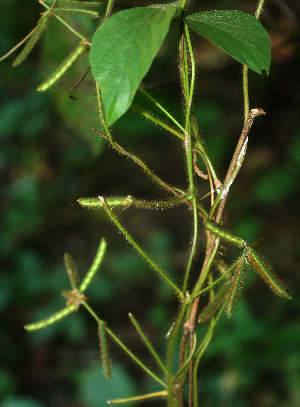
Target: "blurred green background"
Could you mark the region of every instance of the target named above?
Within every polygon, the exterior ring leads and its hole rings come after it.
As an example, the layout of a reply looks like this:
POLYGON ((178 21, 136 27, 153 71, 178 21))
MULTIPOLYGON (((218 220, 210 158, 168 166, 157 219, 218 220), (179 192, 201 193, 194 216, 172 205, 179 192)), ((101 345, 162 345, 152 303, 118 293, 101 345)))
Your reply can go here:
MULTIPOLYGON (((1 263, 0 286, 0 396, 2 407, 63 407, 67 406, 98 407, 106 405, 106 399, 160 390, 112 342, 110 347, 113 358, 113 378, 108 382, 102 374, 96 323, 82 310, 50 328, 29 334, 22 328, 25 324, 46 317, 65 305, 59 292, 70 287, 63 263, 63 253, 72 254, 81 277, 88 270, 102 236, 108 240, 108 250, 100 273, 86 294, 95 310, 138 356, 154 370, 155 366, 130 323, 127 312, 132 312, 140 322, 155 347, 163 356, 167 343, 165 337, 176 315, 177 303, 172 293, 124 240, 102 211, 93 211, 78 207, 77 198, 91 196, 125 196, 129 194, 142 199, 162 199, 168 195, 154 186, 134 163, 118 155, 101 140, 91 127, 101 128, 96 109, 94 84, 90 73, 75 93, 76 101, 69 99, 68 92, 88 67, 88 55, 84 55, 52 89, 42 95, 35 89, 76 46, 79 41, 53 17, 41 40, 27 59, 19 67, 11 68, 18 51, 0 63, 0 196, 1 210, 0 249, 1 263)), ((299 241, 300 219, 299 202, 300 192, 300 5, 298 0, 268 0, 261 21, 270 34, 272 43, 272 62, 269 76, 250 72, 250 108, 263 108, 268 115, 256 119, 252 128, 244 165, 231 190, 225 217, 225 227, 252 241, 262 236, 267 239, 263 252, 291 292, 294 301, 288 301, 274 295, 260 279, 251 272, 245 284, 244 295, 233 318, 222 317, 199 371, 199 399, 202 407, 298 407, 300 403, 300 250, 299 241)), ((243 111, 241 66, 206 40, 193 35, 198 70, 194 111, 205 146, 220 176, 223 180, 243 123, 243 111)), ((119 218, 145 249, 175 281, 180 282, 186 262, 191 233, 191 214, 183 206, 163 211, 115 210, 119 218)), ((140 156, 158 176, 175 186, 186 188, 186 177, 183 148, 176 140, 133 113, 129 112, 111 128, 115 138, 122 146, 140 156)), ((144 82, 144 87, 178 118, 182 119, 177 53, 177 28, 174 24, 144 82)), ((4 55, 33 29, 43 9, 37 0, 1 0, 0 27, 0 55, 4 55)), ((212 9, 235 9, 254 14, 257 1, 195 1, 190 2, 189 13, 212 9)), ((84 35, 91 37, 100 22, 74 16, 66 19, 84 35)), ((114 10, 152 3, 148 1, 118 0, 114 10)), ((198 191, 203 195, 208 192, 208 184, 199 178, 198 191)), ((203 255, 199 248, 198 261, 194 268, 194 277, 199 271, 203 255)), ((227 246, 227 258, 234 258, 236 252, 227 246)), ((200 246, 205 247, 205 233, 201 229, 200 246)), ((144 98, 137 96, 139 105, 150 106, 144 98)), ((144 405, 161 405, 152 401, 144 405)), ((199 335, 207 328, 200 326, 199 335)), ((103 4, 98 10, 103 14, 103 4)))

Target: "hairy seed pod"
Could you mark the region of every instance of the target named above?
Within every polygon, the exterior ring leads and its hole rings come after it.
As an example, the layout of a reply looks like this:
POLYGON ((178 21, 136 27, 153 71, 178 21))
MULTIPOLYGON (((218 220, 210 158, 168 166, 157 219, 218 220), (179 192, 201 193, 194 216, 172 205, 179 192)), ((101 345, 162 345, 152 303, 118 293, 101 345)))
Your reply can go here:
POLYGON ((39 19, 38 23, 31 36, 27 42, 25 46, 21 52, 15 60, 13 64, 14 67, 18 66, 27 56, 33 48, 39 39, 42 33, 46 27, 46 24, 48 20, 49 15, 50 14, 46 13, 39 19))
MULTIPOLYGON (((132 198, 129 194, 127 197, 121 197, 107 198, 105 199, 108 206, 112 207, 117 206, 123 206, 126 208, 130 206, 132 202, 132 198)), ((103 208, 103 204, 99 198, 82 198, 78 199, 78 201, 81 206, 91 208, 97 209, 99 208, 103 208)))
POLYGON ((33 331, 42 329, 47 327, 59 321, 67 316, 72 313, 78 310, 79 306, 77 305, 72 304, 51 315, 51 316, 47 318, 31 324, 27 324, 24 328, 28 331, 33 331))
POLYGON ((55 9, 51 9, 50 13, 52 14, 63 15, 80 15, 92 18, 99 18, 99 13, 93 11, 81 9, 74 9, 70 8, 66 9, 60 8, 53 8, 55 9))
POLYGON ((98 333, 100 341, 100 346, 101 356, 103 364, 104 373, 107 379, 110 379, 111 375, 111 359, 109 354, 109 350, 107 344, 106 338, 105 325, 104 321, 100 321, 98 328, 98 333))
POLYGON ((226 313, 228 317, 231 317, 234 313, 239 299, 241 295, 241 293, 247 273, 248 265, 248 250, 247 248, 241 259, 237 265, 236 268, 229 291, 228 296, 228 300, 226 306, 226 313))
POLYGON ((273 291, 277 294, 288 299, 292 299, 291 295, 287 292, 283 284, 272 268, 267 263, 265 259, 260 255, 251 247, 249 250, 249 263, 257 272, 263 279, 272 291, 273 291))
POLYGON ((219 237, 223 240, 228 242, 240 248, 244 248, 247 244, 245 240, 240 237, 225 230, 220 227, 209 221, 206 220, 202 223, 204 223, 205 228, 219 237))
POLYGON ((90 284, 92 280, 96 274, 100 266, 105 254, 107 244, 105 239, 103 238, 102 238, 99 245, 96 255, 91 266, 86 275, 82 281, 80 285, 79 290, 82 294, 85 291, 90 284))
POLYGON ((57 69, 54 73, 43 82, 37 89, 38 91, 43 92, 47 90, 55 84, 66 72, 76 60, 84 51, 86 47, 84 43, 80 43, 69 55, 57 69))
POLYGON ((222 287, 216 294, 209 304, 204 308, 202 312, 199 316, 198 321, 200 323, 204 323, 210 319, 219 308, 221 305, 225 297, 227 296, 229 288, 230 288, 230 285, 227 281, 222 287))
MULTIPOLYGON (((95 7, 99 7, 100 4, 103 4, 103 2, 97 2, 81 1, 63 0, 58 0, 56 3, 56 5, 71 6, 78 6, 95 7)), ((43 2, 50 6, 53 4, 53 0, 43 0, 43 2)))

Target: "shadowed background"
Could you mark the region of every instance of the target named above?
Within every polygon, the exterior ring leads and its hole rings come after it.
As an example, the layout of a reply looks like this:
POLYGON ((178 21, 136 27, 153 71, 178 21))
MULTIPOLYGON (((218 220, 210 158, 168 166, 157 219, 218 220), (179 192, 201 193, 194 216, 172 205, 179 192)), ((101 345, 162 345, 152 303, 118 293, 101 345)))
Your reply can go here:
MULTIPOLYGON (((114 152, 90 127, 101 128, 96 108, 94 84, 91 73, 75 93, 76 101, 69 99, 68 92, 88 67, 88 55, 83 55, 57 84, 43 95, 35 90, 78 44, 78 40, 53 17, 41 40, 26 60, 19 67, 11 68, 18 51, 0 63, 0 193, 1 215, 0 240, 1 271, 0 279, 0 391, 3 406, 63 407, 68 406, 97 407, 106 405, 106 399, 140 394, 160 389, 118 348, 110 342, 114 375, 109 383, 102 374, 96 323, 83 309, 54 326, 36 333, 28 333, 22 328, 25 324, 46 317, 65 305, 60 291, 70 287, 63 263, 64 252, 72 254, 81 278, 89 268, 101 237, 107 238, 108 249, 100 272, 86 294, 97 313, 151 369, 158 370, 128 319, 128 313, 132 311, 162 356, 168 343, 165 336, 176 317, 177 302, 172 292, 130 247, 101 210, 86 210, 77 203, 77 198, 92 196, 134 196, 141 199, 165 199, 169 194, 156 188, 136 164, 114 152)), ((231 189, 225 214, 225 227, 251 242, 261 237, 267 238, 262 253, 271 263, 294 298, 290 301, 277 297, 251 270, 244 288, 244 294, 232 319, 222 316, 199 370, 199 398, 202 407, 298 407, 300 402, 299 227, 300 165, 300 86, 299 77, 300 55, 300 6, 297 0, 268 0, 261 21, 270 34, 272 46, 272 59, 270 75, 249 72, 250 108, 263 108, 268 115, 256 118, 250 133, 247 155, 242 168, 231 189)), ((207 40, 192 34, 198 68, 194 109, 202 139, 222 181, 243 125, 243 107, 241 66, 207 40)), ((191 214, 184 206, 160 211, 149 211, 131 208, 113 211, 145 250, 177 283, 181 282, 191 238, 191 214)), ((187 182, 183 147, 176 139, 129 111, 111 128, 116 141, 143 159, 156 174, 170 184, 185 189, 187 182)), ((177 56, 177 26, 173 24, 167 38, 143 83, 146 90, 159 100, 178 120, 183 120, 177 56)), ((1 57, 33 29, 44 8, 36 1, 2 0, 0 20, 0 51, 1 57)), ((190 1, 189 14, 210 9, 235 9, 254 14, 256 1, 190 1)), ((66 19, 85 36, 91 36, 100 22, 73 16, 66 19)), ((200 229, 199 250, 191 281, 198 276, 205 249, 205 229, 200 229)), ((151 3, 151 1, 116 1, 115 10, 151 3)), ((197 186, 200 197, 209 191, 208 182, 198 178, 197 186)), ((238 256, 236 250, 227 245, 222 251, 230 260, 238 256)), ((152 105, 138 94, 135 102, 150 109, 152 105)), ((198 337, 208 328, 200 326, 198 337)), ((144 405, 161 405, 152 401, 144 405)), ((98 8, 103 16, 104 5, 98 8)))

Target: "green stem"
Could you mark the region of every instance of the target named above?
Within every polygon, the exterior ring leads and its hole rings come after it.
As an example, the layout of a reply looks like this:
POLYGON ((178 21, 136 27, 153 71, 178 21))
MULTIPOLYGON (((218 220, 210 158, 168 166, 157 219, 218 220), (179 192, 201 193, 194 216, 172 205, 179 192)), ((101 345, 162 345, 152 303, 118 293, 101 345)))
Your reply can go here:
MULTIPOLYGON (((193 96, 194 92, 195 80, 195 63, 193 49, 191 43, 188 26, 185 23, 185 34, 186 42, 188 47, 188 51, 191 65, 191 74, 188 99, 186 97, 187 105, 186 117, 186 121, 185 132, 189 126, 189 125, 191 118, 191 113, 193 96)), ((185 74, 188 82, 188 74, 189 76, 187 57, 186 56, 185 74)))
MULTIPOLYGON (((249 100, 248 81, 248 67, 245 65, 243 65, 243 88, 244 108, 244 124, 247 121, 249 113, 249 100)), ((255 19, 259 19, 263 9, 263 5, 265 0, 259 0, 255 14, 255 19)))
POLYGON ((109 0, 107 4, 107 5, 104 21, 109 18, 110 15, 114 4, 115 0, 109 0))
POLYGON ((201 289, 207 276, 211 266, 214 260, 214 258, 217 253, 219 245, 219 241, 220 239, 218 237, 214 238, 213 236, 214 243, 213 250, 212 248, 211 254, 207 263, 206 266, 205 270, 202 270, 200 277, 193 291, 192 296, 193 298, 198 296, 200 292, 199 290, 201 289))
POLYGON ((184 297, 186 295, 188 279, 192 265, 196 252, 197 243, 198 231, 198 215, 197 204, 195 194, 192 199, 193 207, 193 233, 192 244, 189 257, 188 263, 186 269, 184 280, 183 289, 183 293, 184 297))
POLYGON ((176 136, 182 140, 184 140, 184 136, 183 135, 172 128, 159 119, 155 117, 151 114, 145 111, 139 107, 135 105, 131 104, 131 109, 137 112, 154 123, 165 129, 176 136))
POLYGON ((132 237, 121 224, 114 215, 103 197, 99 197, 103 205, 106 212, 110 218, 115 224, 118 228, 132 245, 142 256, 159 274, 169 285, 177 294, 181 300, 183 298, 183 294, 179 288, 175 285, 160 267, 147 255, 135 241, 132 237))
POLYGON ((123 350, 140 366, 145 372, 161 385, 165 388, 167 388, 167 384, 156 375, 150 370, 133 354, 119 339, 108 327, 106 327, 106 331, 123 350))
POLYGON ((129 157, 141 167, 153 181, 163 188, 171 192, 176 196, 180 197, 185 193, 177 188, 171 187, 158 177, 144 164, 142 160, 132 154, 129 153, 123 148, 114 141, 109 130, 105 120, 102 108, 101 100, 101 96, 99 84, 96 81, 96 89, 98 106, 100 118, 101 122, 106 134, 106 136, 100 133, 95 129, 93 127, 93 130, 109 141, 111 145, 116 151, 129 157))
MULTIPOLYGON (((208 331, 203 340, 199 346, 195 354, 195 360, 193 373, 194 379, 194 383, 197 384, 197 380, 198 366, 202 357, 202 356, 207 348, 212 338, 214 328, 219 319, 222 314, 226 304, 226 300, 218 313, 217 317, 212 320, 208 331)), ((194 386, 193 399, 193 405, 194 407, 198 407, 198 396, 197 385, 194 386)))
POLYGON ((196 338, 196 334, 194 334, 193 343, 193 347, 189 355, 185 361, 185 362, 178 371, 174 377, 173 381, 175 382, 189 367, 190 362, 194 356, 194 355, 196 348, 197 341, 196 338))
POLYGON ((180 312, 170 334, 168 349, 167 354, 167 370, 168 372, 167 379, 169 391, 168 405, 173 406, 174 393, 175 389, 175 384, 173 378, 172 369, 173 371, 173 353, 179 329, 181 328, 182 321, 186 312, 187 304, 183 303, 180 312))
POLYGON ((140 87, 139 86, 139 91, 140 91, 146 96, 162 111, 169 119, 173 121, 174 124, 183 132, 184 132, 184 128, 183 127, 164 107, 153 98, 152 98, 150 94, 148 94, 145 90, 140 87))
MULTIPOLYGON (((53 15, 73 33, 79 38, 83 41, 88 43, 89 41, 75 30, 59 16, 56 14, 51 14, 53 15)), ((51 7, 47 6, 44 2, 40 0, 39 2, 43 5, 46 9, 51 10, 51 7)))
MULTIPOLYGON (((185 24, 185 31, 186 41, 188 48, 188 52, 190 57, 191 67, 191 76, 189 90, 188 95, 189 93, 188 99, 186 99, 186 114, 185 137, 185 144, 187 167, 188 171, 189 187, 189 194, 191 198, 191 202, 193 206, 193 233, 192 244, 188 262, 185 274, 183 288, 183 294, 185 295, 187 288, 188 279, 192 265, 196 252, 197 241, 198 231, 198 216, 197 203, 194 184, 193 157, 193 144, 191 126, 190 127, 191 119, 191 108, 193 95, 194 91, 195 77, 195 64, 193 52, 188 29, 185 24)), ((182 73, 184 78, 188 81, 188 62, 185 58, 184 69, 182 73)), ((184 42, 185 45, 185 39, 184 42)))
POLYGON ((102 107, 100 88, 100 87, 97 81, 96 83, 96 91, 97 103, 99 111, 100 120, 103 127, 105 131, 106 135, 109 139, 112 145, 113 143, 113 141, 105 119, 102 107))
POLYGON ((188 72, 188 60, 186 47, 186 43, 185 38, 183 33, 182 36, 180 44, 180 56, 181 60, 180 64, 180 68, 181 84, 183 93, 185 100, 186 105, 187 105, 189 97, 189 93, 188 72))
MULTIPOLYGON (((106 326, 105 325, 105 330, 124 351, 149 375, 161 385, 166 388, 167 388, 167 384, 163 381, 151 371, 133 354, 110 329, 106 326)), ((85 301, 82 303, 91 315, 94 317, 98 324, 102 323, 100 319, 97 315, 85 301)))
POLYGON ((194 134, 197 136, 196 144, 197 148, 199 151, 203 160, 205 163, 208 171, 209 171, 216 188, 218 188, 219 185, 217 183, 217 176, 213 166, 207 154, 199 137, 198 136, 196 127, 194 123, 195 122, 192 122, 192 126, 194 134))
POLYGON ((158 355, 154 349, 146 336, 142 330, 139 324, 135 318, 130 312, 129 315, 129 316, 133 324, 141 338, 143 340, 151 354, 154 357, 158 364, 166 375, 167 375, 167 370, 158 355))
MULTIPOLYGON (((194 295, 193 293, 191 296, 192 298, 196 298, 198 296, 202 294, 208 290, 209 290, 219 282, 228 274, 234 269, 241 259, 243 257, 239 257, 237 261, 235 261, 231 267, 226 270, 226 272, 220 277, 216 280, 212 282, 205 288, 196 294, 194 295)), ((210 266, 211 266, 212 262, 209 262, 210 266)), ((203 281, 202 279, 201 281, 203 281)))

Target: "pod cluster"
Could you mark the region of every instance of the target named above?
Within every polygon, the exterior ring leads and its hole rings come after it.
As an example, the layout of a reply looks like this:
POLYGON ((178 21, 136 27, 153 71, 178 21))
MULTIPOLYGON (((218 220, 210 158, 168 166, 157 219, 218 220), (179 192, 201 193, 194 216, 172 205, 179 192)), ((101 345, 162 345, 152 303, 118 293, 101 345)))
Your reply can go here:
POLYGON ((278 295, 289 299, 293 299, 287 291, 282 282, 268 263, 255 249, 248 245, 244 239, 239 236, 227 231, 216 225, 212 221, 205 220, 204 225, 207 230, 213 233, 221 239, 240 248, 243 252, 236 265, 231 283, 231 284, 226 283, 215 296, 214 298, 202 312, 199 318, 199 322, 204 322, 214 313, 218 306, 220 306, 226 296, 227 297, 226 310, 227 315, 231 317, 235 311, 249 267, 250 266, 257 272, 270 288, 272 290, 278 295))

